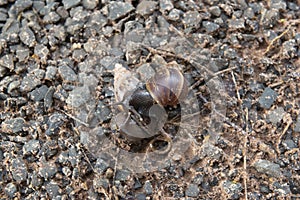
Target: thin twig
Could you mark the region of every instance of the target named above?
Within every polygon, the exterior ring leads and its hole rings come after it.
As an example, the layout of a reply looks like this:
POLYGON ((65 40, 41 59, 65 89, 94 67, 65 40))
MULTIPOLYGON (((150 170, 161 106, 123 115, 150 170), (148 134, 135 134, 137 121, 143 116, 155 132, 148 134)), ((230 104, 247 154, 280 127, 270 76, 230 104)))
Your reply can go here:
POLYGON ((236 89, 237 99, 238 97, 239 103, 241 101, 240 96, 238 89, 238 88, 235 77, 233 71, 231 71, 232 79, 236 89))
POLYGON ((89 127, 89 124, 84 122, 70 114, 60 109, 56 108, 55 109, 63 113, 67 116, 80 123, 86 126, 87 127, 89 127))
POLYGON ((268 53, 276 41, 280 39, 282 37, 290 30, 291 26, 288 26, 288 28, 278 36, 273 39, 268 46, 265 52, 264 51, 264 55, 268 53))
MULTIPOLYGON (((249 129, 248 125, 246 125, 246 133, 248 134, 244 134, 244 139, 243 156, 243 163, 244 171, 243 175, 244 183, 245 196, 245 200, 248 200, 247 189, 247 145, 249 129)), ((245 111, 246 124, 248 121, 249 115, 248 111, 248 108, 246 108, 245 111)))
POLYGON ((285 127, 281 134, 280 134, 278 139, 277 141, 276 150, 279 155, 280 153, 280 151, 279 146, 281 142, 282 137, 283 137, 292 123, 293 122, 290 115, 288 114, 287 118, 288 117, 286 126, 285 127))

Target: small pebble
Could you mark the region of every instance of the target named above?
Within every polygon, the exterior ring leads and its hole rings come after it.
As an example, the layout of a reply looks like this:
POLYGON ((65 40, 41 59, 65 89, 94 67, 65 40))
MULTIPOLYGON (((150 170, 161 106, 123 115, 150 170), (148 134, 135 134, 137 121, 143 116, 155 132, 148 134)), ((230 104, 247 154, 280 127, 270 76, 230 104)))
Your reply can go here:
POLYGON ((263 173, 271 177, 275 177, 279 178, 281 175, 280 166, 277 164, 271 162, 267 160, 264 160, 260 159, 254 163, 254 167, 258 172, 263 173))
POLYGON ((195 184, 189 184, 189 185, 186 190, 185 192, 186 196, 191 197, 198 197, 200 191, 198 186, 195 184))
POLYGON ((77 108, 83 105, 91 99, 91 94, 89 88, 86 86, 82 86, 84 87, 77 87, 69 93, 69 95, 67 99, 66 98, 66 103, 70 106, 77 108))
POLYGON ((13 183, 8 183, 4 189, 4 191, 7 196, 12 199, 16 196, 17 190, 17 188, 15 184, 13 183))
POLYGON ((10 119, 3 121, 5 122, 2 122, 1 126, 1 130, 6 133, 17 133, 23 131, 23 128, 26 127, 26 123, 25 119, 24 119, 20 117, 16 118, 10 119))
POLYGON ((268 109, 272 106, 276 99, 278 95, 277 92, 276 92, 272 89, 268 87, 267 87, 259 98, 258 103, 259 101, 260 106, 263 108, 268 109))
POLYGON ((77 76, 73 70, 73 69, 66 65, 63 65, 58 68, 58 72, 64 81, 69 82, 75 82, 77 80, 77 76))
POLYGON ((285 111, 284 111, 283 107, 279 107, 269 113, 268 116, 268 120, 274 124, 275 126, 276 124, 276 123, 280 122, 284 115, 285 115, 285 111))
POLYGON ((153 192, 153 190, 151 182, 148 180, 146 181, 145 182, 145 183, 143 187, 144 190, 146 195, 151 195, 153 192))
POLYGON ((13 55, 11 54, 7 54, 9 55, 5 55, 0 58, 0 66, 2 66, 9 69, 10 71, 14 70, 14 64, 13 55))
POLYGON ((28 174, 27 170, 28 170, 24 161, 22 158, 14 158, 16 159, 12 159, 11 164, 12 162, 11 166, 11 170, 14 180, 18 182, 22 182, 26 180, 27 178, 27 172, 28 174))
POLYGON ((48 87, 45 85, 43 85, 35 89, 31 92, 29 94, 30 99, 34 101, 39 101, 43 100, 48 90, 48 87))
POLYGON ((40 143, 39 140, 30 140, 24 144, 23 149, 23 155, 36 155, 40 149, 41 145, 40 147, 40 143))
POLYGON ((152 14, 155 9, 156 9, 157 3, 158 2, 145 0, 143 1, 141 1, 138 5, 136 9, 136 12, 141 15, 143 16, 147 15, 152 14))
POLYGON ((29 27, 26 27, 22 29, 19 35, 21 41, 26 45, 30 47, 33 47, 35 43, 36 39, 35 41, 35 36, 33 32, 29 27))
POLYGON ((108 19, 112 20, 116 20, 120 18, 125 16, 126 15, 130 12, 134 10, 134 8, 131 4, 127 2, 123 2, 111 1, 108 6, 109 13, 108 18, 108 19))
POLYGON ((67 10, 71 8, 76 6, 77 5, 82 1, 80 0, 62 0, 62 2, 64 6, 65 9, 67 10))

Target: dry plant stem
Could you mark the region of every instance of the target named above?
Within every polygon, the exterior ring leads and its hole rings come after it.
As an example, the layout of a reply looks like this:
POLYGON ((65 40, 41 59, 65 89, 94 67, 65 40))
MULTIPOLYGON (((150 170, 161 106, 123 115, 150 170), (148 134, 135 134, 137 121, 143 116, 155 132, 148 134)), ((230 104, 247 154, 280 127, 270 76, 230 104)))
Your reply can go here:
POLYGON ((229 68, 228 68, 217 72, 213 74, 213 76, 217 76, 224 73, 232 70, 237 68, 237 66, 229 68))
POLYGON ((243 149, 244 147, 243 152, 243 164, 244 170, 243 174, 244 184, 245 195, 245 199, 248 200, 247 191, 247 181, 248 177, 247 170, 247 149, 248 135, 249 131, 248 122, 249 119, 247 118, 249 117, 248 108, 246 108, 245 111, 246 115, 246 119, 245 119, 247 124, 246 125, 246 134, 244 134, 244 144, 243 149))
POLYGON ((284 81, 280 81, 269 85, 269 87, 273 88, 278 86, 284 83, 284 81))
MULTIPOLYGON (((82 150, 82 145, 83 144, 79 143, 79 148, 80 150, 83 154, 86 160, 90 166, 93 171, 94 172, 95 172, 94 168, 91 163, 88 157, 85 153, 83 149, 82 150)), ((79 130, 75 127, 73 127, 74 130, 77 135, 80 136, 80 134, 79 130)))
MULTIPOLYGON (((247 171, 247 151, 248 133, 249 132, 248 125, 248 110, 246 107, 245 111, 242 108, 242 106, 240 106, 241 111, 244 111, 244 112, 241 113, 246 116, 244 116, 243 115, 242 120, 244 117, 246 125, 246 130, 244 134, 243 149, 243 172, 244 188, 245 200, 248 200, 247 191, 247 178, 248 180, 247 171)), ((237 98, 240 103, 241 101, 240 95, 239 93, 237 84, 233 71, 231 71, 232 79, 235 86, 237 98)))
POLYGON ((231 71, 232 79, 236 89, 237 99, 238 97, 239 103, 241 101, 240 96, 238 89, 238 88, 235 77, 233 71, 231 71))
POLYGON ((55 108, 56 110, 61 112, 65 114, 65 115, 78 122, 86 126, 87 127, 89 127, 89 124, 86 123, 77 118, 70 114, 69 114, 66 112, 57 108, 55 108))
POLYGON ((274 43, 282 37, 290 30, 291 26, 288 26, 288 28, 278 36, 273 39, 268 46, 265 52, 264 51, 264 55, 268 53, 272 47, 274 43))
POLYGON ((281 142, 281 140, 284 135, 290 126, 293 122, 293 121, 289 115, 288 116, 287 123, 284 129, 280 135, 279 136, 276 143, 277 143, 276 146, 276 151, 279 155, 280 153, 280 151, 279 146, 281 142))

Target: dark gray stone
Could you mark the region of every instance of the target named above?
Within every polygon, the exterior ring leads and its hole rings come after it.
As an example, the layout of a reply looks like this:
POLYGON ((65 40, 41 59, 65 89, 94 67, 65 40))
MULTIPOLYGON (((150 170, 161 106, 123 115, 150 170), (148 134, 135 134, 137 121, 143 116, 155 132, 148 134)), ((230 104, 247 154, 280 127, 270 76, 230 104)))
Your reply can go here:
POLYGON ((67 99, 68 95, 67 91, 60 85, 59 84, 56 88, 56 89, 53 95, 54 98, 59 100, 61 101, 65 101, 67 99))
POLYGON ((23 155, 36 155, 40 149, 41 145, 40 147, 40 143, 39 140, 33 140, 35 139, 31 140, 30 140, 24 144, 23 149, 23 155))
MULTIPOLYGON (((100 11, 94 11, 90 16, 89 20, 86 25, 88 26, 86 27, 91 27, 95 29, 99 32, 101 32, 102 27, 104 27, 107 23, 108 20, 107 19, 100 11)), ((88 43, 89 42, 85 43, 88 44, 88 43)), ((95 45, 95 43, 92 44, 95 45)), ((92 51, 94 50, 93 48, 92 51)))
POLYGON ((115 2, 110 2, 108 6, 109 16, 108 14, 108 19, 112 20, 116 20, 120 18, 125 16, 126 15, 130 12, 134 10, 134 8, 130 3, 126 2, 119 2, 113 1, 115 2))
POLYGON ((296 40, 292 39, 293 40, 285 41, 282 45, 282 53, 285 58, 290 59, 294 58, 298 56, 297 48, 298 46, 296 42, 296 40))
POLYGON ((148 180, 146 181, 145 182, 145 183, 143 187, 144 190, 146 195, 151 195, 153 192, 153 190, 151 182, 148 180))
POLYGON ((27 74, 23 79, 20 86, 20 91, 23 92, 28 92, 32 90, 37 86, 41 84, 41 80, 36 76, 35 75, 30 73, 31 74, 27 74))
POLYGON ((82 0, 82 5, 87 9, 91 9, 91 10, 95 8, 96 8, 97 4, 98 6, 99 0, 82 0))
POLYGON ((222 150, 215 146, 209 143, 205 143, 202 147, 202 150, 201 155, 205 157, 207 157, 218 160, 221 158, 222 154, 222 150))
POLYGON ((77 76, 73 70, 73 68, 72 70, 69 66, 65 65, 63 65, 58 68, 58 72, 62 78, 64 80, 62 81, 71 82, 75 82, 77 80, 77 76))
POLYGON ((49 194, 50 198, 54 199, 56 197, 61 194, 61 190, 57 183, 51 180, 45 187, 48 194, 49 194))
POLYGON ((89 88, 86 86, 82 86, 84 87, 77 87, 69 93, 69 95, 67 99, 66 98, 66 103, 70 106, 77 108, 83 105, 91 99, 91 94, 89 88))
POLYGON ((228 25, 230 29, 235 29, 233 30, 240 29, 244 29, 245 27, 245 20, 243 19, 231 19, 228 21, 228 25))
POLYGON ((111 113, 112 115, 111 109, 107 106, 105 106, 100 100, 97 106, 95 114, 97 117, 100 123, 105 122, 110 119, 111 119, 111 113))
POLYGON ((200 24, 202 20, 201 15, 196 11, 186 11, 188 12, 184 13, 182 22, 184 25, 186 29, 195 29, 199 28, 200 24))
POLYGON ((279 107, 269 113, 268 116, 268 120, 272 122, 275 126, 276 124, 276 123, 280 122, 284 115, 285 115, 285 111, 284 111, 283 107, 279 107))
POLYGON ((9 69, 11 71, 15 70, 14 69, 14 62, 13 57, 15 57, 11 54, 9 54, 2 56, 0 59, 0 66, 2 66, 9 69))
POLYGON ((48 127, 46 131, 46 135, 50 136, 55 135, 58 131, 61 125, 64 124, 64 119, 65 121, 66 117, 64 114, 58 113, 53 113, 49 118, 47 122, 48 127))
POLYGON ((20 182, 25 181, 27 178, 27 168, 25 163, 23 159, 21 158, 16 158, 12 160, 11 169, 12 174, 15 181, 20 182))
POLYGON ((269 109, 272 105, 276 99, 278 95, 277 92, 276 92, 272 89, 268 87, 267 87, 259 98, 258 103, 259 101, 259 103, 262 108, 269 109))
POLYGON ((85 58, 86 54, 85 50, 83 49, 75 49, 72 54, 72 58, 77 62, 80 62, 85 58))
POLYGON ((297 120, 295 124, 295 126, 294 131, 296 132, 300 132, 300 115, 298 115, 297 120))
POLYGON ((56 12, 53 11, 49 13, 43 17, 43 21, 44 23, 48 23, 50 24, 58 22, 61 18, 56 12))
POLYGON ((189 184, 185 192, 186 196, 191 197, 198 197, 200 191, 198 186, 195 184, 189 184))
POLYGON ((58 171, 56 166, 54 165, 56 164, 51 164, 46 162, 44 163, 43 164, 39 169, 39 175, 46 180, 50 180, 53 176, 54 177, 57 172, 58 171))
POLYGON ((4 76, 7 72, 7 68, 0 66, 0 77, 4 77, 4 76))
POLYGON ((8 94, 13 95, 14 94, 14 90, 17 90, 19 87, 21 83, 21 81, 19 80, 14 80, 16 81, 12 81, 8 86, 7 91, 8 94))
POLYGON ((161 12, 165 14, 170 11, 170 10, 174 8, 174 6, 171 0, 159 0, 159 5, 161 12))
POLYGON ((95 178, 93 182, 93 186, 96 191, 99 189, 103 188, 103 189, 107 190, 109 186, 109 180, 105 178, 95 178))
POLYGON ((221 14, 221 9, 217 6, 213 6, 209 7, 209 12, 214 16, 219 17, 221 14))
POLYGON ((168 15, 168 19, 175 21, 178 21, 181 17, 183 14, 184 13, 180 10, 175 8, 171 10, 168 15))
POLYGON ((102 174, 108 169, 109 165, 107 162, 100 158, 98 158, 94 167, 94 168, 97 173, 102 174))
POLYGON ((67 10, 78 5, 81 1, 82 0, 63 0, 62 2, 64 6, 65 9, 67 10))
POLYGON ((26 127, 26 122, 23 118, 19 117, 17 118, 10 119, 3 121, 5 122, 2 122, 1 126, 1 130, 5 133, 17 133, 23 131, 23 128, 26 127))
POLYGON ((141 15, 143 16, 146 15, 152 14, 156 8, 157 4, 157 2, 153 1, 143 0, 145 1, 141 1, 138 5, 136 9, 136 12, 141 15))
POLYGON ((24 27, 24 29, 23 27, 19 35, 21 41, 26 45, 30 47, 33 47, 36 41, 35 38, 35 36, 32 30, 28 27, 24 27))
POLYGON ((270 9, 272 10, 267 10, 265 15, 262 21, 263 26, 266 28, 270 28, 277 24, 278 21, 280 17, 279 12, 279 11, 275 9, 270 9))
MULTIPOLYGON (((12 41, 10 40, 17 41, 18 41, 18 35, 15 33, 18 33, 20 31, 20 27, 18 26, 20 26, 19 22, 12 18, 8 18, 2 28, 2 32, 1 32, 3 36, 4 36, 7 41, 12 41)), ((20 35, 19 36, 20 38, 20 35)))
POLYGON ((20 47, 19 45, 16 51, 16 56, 20 62, 27 60, 29 58, 30 50, 27 48, 20 45, 20 47))
POLYGON ((212 22, 207 21, 203 21, 202 24, 204 28, 207 33, 211 33, 216 31, 221 27, 217 24, 212 22))
POLYGON ((10 14, 16 16, 17 16, 22 12, 27 9, 31 7, 33 3, 31 0, 17 0, 11 7, 9 11, 10 14))
POLYGON ((53 66, 48 66, 46 70, 45 79, 48 80, 53 80, 53 79, 57 73, 57 68, 53 66))
POLYGON ((8 15, 7 14, 7 10, 6 9, 2 9, 1 7, 0 12, 0 22, 6 22, 8 15))
POLYGON ((130 21, 125 23, 125 28, 124 33, 126 41, 138 42, 138 43, 143 41, 143 39, 145 36, 145 29, 144 29, 142 24, 138 22, 134 21, 130 21))
POLYGON ((297 146, 295 142, 291 139, 287 139, 282 142, 282 143, 284 147, 288 150, 290 150, 296 148, 297 148, 297 146))
POLYGON ((237 183, 230 181, 224 181, 222 186, 223 186, 224 191, 230 196, 230 199, 238 199, 240 198, 239 193, 242 191, 243 187, 242 189, 242 185, 241 183, 237 183))
POLYGON ((9 183, 5 186, 4 191, 5 193, 9 198, 13 199, 16 195, 17 191, 17 188, 15 184, 13 183, 9 183))
POLYGON ((42 85, 41 87, 35 89, 31 92, 29 94, 30 99, 34 101, 39 101, 43 100, 48 90, 48 87, 46 85, 42 85))
POLYGON ((285 1, 281 0, 271 0, 270 3, 270 8, 273 8, 279 10, 286 10, 286 8, 287 6, 285 1))
POLYGON ((51 86, 47 91, 44 98, 44 106, 46 110, 50 108, 51 108, 53 101, 53 95, 55 91, 55 88, 51 86))
POLYGON ((126 55, 125 53, 126 59, 128 64, 136 64, 138 62, 142 52, 141 45, 140 43, 130 42, 132 41, 127 41, 126 48, 126 55))
POLYGON ((244 11, 243 15, 245 18, 252 19, 255 17, 255 14, 252 8, 250 7, 249 7, 244 11))
POLYGON ((117 170, 116 174, 115 179, 121 181, 125 181, 129 179, 130 175, 130 171, 122 169, 121 170, 117 170))
POLYGON ((280 177, 282 175, 280 170, 280 166, 277 164, 271 162, 267 160, 264 160, 260 159, 254 163, 254 167, 258 172, 263 173, 271 177, 280 177))
POLYGON ((138 200, 146 200, 146 196, 147 197, 145 194, 141 193, 137 194, 136 194, 135 198, 138 200))

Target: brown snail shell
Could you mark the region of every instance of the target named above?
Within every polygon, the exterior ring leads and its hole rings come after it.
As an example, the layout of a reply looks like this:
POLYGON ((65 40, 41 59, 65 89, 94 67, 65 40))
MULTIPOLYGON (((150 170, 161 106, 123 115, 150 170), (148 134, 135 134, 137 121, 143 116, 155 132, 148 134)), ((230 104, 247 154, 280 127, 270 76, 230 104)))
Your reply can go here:
POLYGON ((176 68, 163 68, 147 81, 146 86, 146 87, 148 91, 156 102, 162 106, 174 106, 176 105, 187 96, 188 92, 188 85, 186 80, 181 72, 176 68))

